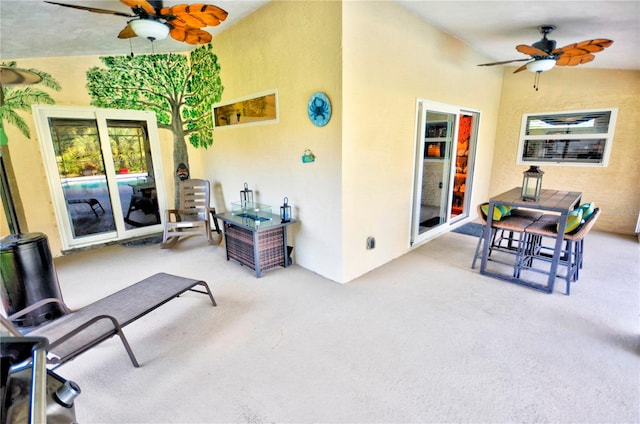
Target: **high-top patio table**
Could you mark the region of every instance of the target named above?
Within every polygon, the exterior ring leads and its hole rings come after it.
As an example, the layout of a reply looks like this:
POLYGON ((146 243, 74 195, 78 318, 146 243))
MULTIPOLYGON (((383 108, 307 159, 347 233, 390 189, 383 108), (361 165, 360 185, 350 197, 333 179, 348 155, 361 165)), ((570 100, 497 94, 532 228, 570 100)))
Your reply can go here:
POLYGON ((533 288, 548 293, 552 293, 554 286, 563 243, 564 235, 563 231, 559 231, 555 243, 554 251, 550 267, 547 286, 521 278, 487 270, 488 256, 491 242, 490 238, 494 207, 497 204, 507 205, 515 207, 531 209, 547 212, 559 213, 559 229, 565 228, 569 212, 579 206, 582 196, 582 192, 573 192, 548 189, 541 190, 539 201, 523 200, 521 196, 521 187, 517 187, 491 198, 489 202, 489 208, 487 214, 487 224, 484 228, 484 240, 480 273, 486 275, 533 288))

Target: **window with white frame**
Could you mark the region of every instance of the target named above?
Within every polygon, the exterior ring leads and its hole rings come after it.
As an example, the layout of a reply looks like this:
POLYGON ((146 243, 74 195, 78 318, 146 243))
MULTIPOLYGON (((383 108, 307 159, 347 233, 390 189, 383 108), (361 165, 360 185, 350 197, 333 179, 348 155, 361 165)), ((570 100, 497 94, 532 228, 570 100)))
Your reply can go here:
POLYGON ((616 108, 607 109, 557 112, 538 114, 523 114, 518 156, 518 164, 544 164, 598 166, 607 166, 613 138, 617 112, 616 108))

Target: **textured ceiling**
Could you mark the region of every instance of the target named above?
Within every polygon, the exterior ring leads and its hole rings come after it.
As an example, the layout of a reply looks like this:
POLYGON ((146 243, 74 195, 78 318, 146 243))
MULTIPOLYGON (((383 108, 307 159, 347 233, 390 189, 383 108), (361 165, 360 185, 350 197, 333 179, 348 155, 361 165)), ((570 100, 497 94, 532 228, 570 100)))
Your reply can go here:
MULTIPOLYGON (((170 39, 154 41, 153 46, 148 40, 139 38, 127 39, 118 39, 117 35, 127 24, 128 18, 120 16, 96 13, 49 4, 41 0, 0 0, 0 59, 14 59, 36 57, 47 57, 126 54, 133 50, 136 54, 190 51, 195 46, 170 39)), ((187 3, 204 3, 213 4, 229 12, 227 19, 218 26, 204 28, 214 35, 238 22, 268 2, 268 0, 222 0, 172 1, 166 0, 162 3, 167 7, 187 3)), ((72 4, 116 11, 131 14, 131 9, 118 0, 51 0, 61 3, 72 4)))
POLYGON ((514 50, 517 44, 530 45, 542 38, 537 26, 549 24, 556 25, 556 29, 548 38, 556 40, 558 47, 590 39, 603 38, 614 40, 613 45, 601 52, 597 53, 594 61, 580 66, 594 68, 623 69, 640 69, 640 0, 616 1, 594 1, 588 0, 572 1, 425 1, 398 0, 398 2, 428 22, 461 40, 494 61, 517 59, 528 57, 514 50))
MULTIPOLYGON (((517 44, 531 44, 541 38, 537 28, 541 24, 552 24, 558 26, 549 38, 557 40, 558 46, 595 38, 608 38, 614 40, 614 45, 596 55, 596 59, 583 67, 622 69, 640 69, 640 0, 620 1, 417 1, 393 0, 423 19, 470 45, 493 61, 516 59, 526 57, 514 49, 517 44)), ((120 40, 115 36, 127 24, 127 18, 94 13, 47 4, 40 0, 0 0, 0 59, 16 59, 33 57, 98 55, 115 55, 133 52, 137 54, 152 52, 151 43, 144 39, 120 40)), ((208 2, 229 11, 229 18, 219 26, 207 28, 214 36, 266 4, 268 0, 217 0, 208 2)), ((125 12, 131 12, 125 5, 116 0, 55 0, 61 2, 125 12)), ((154 52, 189 51, 193 46, 169 39, 154 42, 154 52)), ((189 1, 164 1, 167 7, 189 1)))

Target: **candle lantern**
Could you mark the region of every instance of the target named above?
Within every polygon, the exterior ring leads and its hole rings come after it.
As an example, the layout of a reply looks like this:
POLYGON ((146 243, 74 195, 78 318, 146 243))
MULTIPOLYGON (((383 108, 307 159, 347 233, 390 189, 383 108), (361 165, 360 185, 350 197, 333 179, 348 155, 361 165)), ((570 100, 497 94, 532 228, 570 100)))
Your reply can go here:
POLYGON ((522 191, 521 195, 523 200, 529 200, 538 201, 540 197, 542 178, 544 172, 537 166, 530 166, 530 168, 523 172, 523 176, 522 191))
POLYGON ((283 223, 292 221, 291 220, 291 206, 288 205, 288 198, 284 196, 284 203, 280 208, 280 214, 281 222, 283 223))
POLYGON ((244 182, 244 188, 240 193, 241 206, 243 209, 252 208, 254 203, 253 196, 253 191, 248 188, 248 184, 244 182))

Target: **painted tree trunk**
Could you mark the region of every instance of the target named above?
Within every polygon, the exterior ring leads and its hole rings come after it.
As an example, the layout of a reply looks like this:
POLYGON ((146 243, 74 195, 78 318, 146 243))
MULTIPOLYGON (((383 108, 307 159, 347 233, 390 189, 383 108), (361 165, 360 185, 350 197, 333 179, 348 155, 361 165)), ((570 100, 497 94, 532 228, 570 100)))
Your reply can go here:
POLYGON ((173 119, 173 141, 173 161, 174 193, 175 193, 174 198, 175 208, 179 208, 179 184, 180 180, 176 172, 179 164, 184 163, 189 168, 188 154, 187 147, 182 126, 182 121, 173 119))

